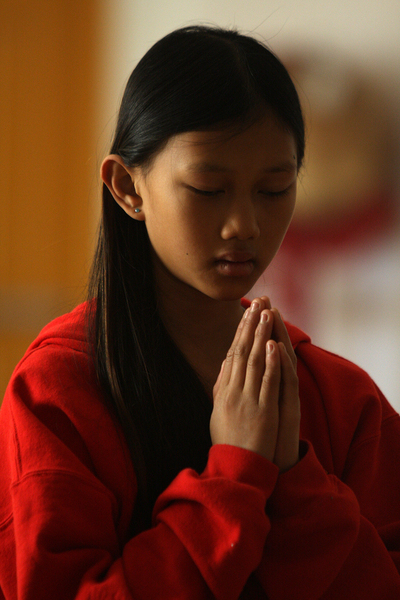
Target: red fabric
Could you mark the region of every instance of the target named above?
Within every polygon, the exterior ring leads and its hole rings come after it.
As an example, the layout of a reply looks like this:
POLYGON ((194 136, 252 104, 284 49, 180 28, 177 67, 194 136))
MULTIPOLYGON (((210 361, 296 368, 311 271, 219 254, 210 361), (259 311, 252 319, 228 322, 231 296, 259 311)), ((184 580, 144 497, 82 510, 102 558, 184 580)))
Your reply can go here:
POLYGON ((303 333, 288 324, 289 332, 297 353, 302 411, 302 461, 281 476, 274 465, 258 455, 232 446, 217 445, 211 449, 207 466, 202 475, 189 470, 182 471, 156 502, 153 527, 129 540, 127 531, 135 500, 135 478, 123 437, 103 405, 88 361, 81 307, 46 327, 18 365, 7 391, 0 413, 0 587, 6 600, 80 600, 219 599, 254 598, 285 599, 392 599, 400 597, 400 476, 400 419, 365 373, 347 361, 313 346, 303 333))

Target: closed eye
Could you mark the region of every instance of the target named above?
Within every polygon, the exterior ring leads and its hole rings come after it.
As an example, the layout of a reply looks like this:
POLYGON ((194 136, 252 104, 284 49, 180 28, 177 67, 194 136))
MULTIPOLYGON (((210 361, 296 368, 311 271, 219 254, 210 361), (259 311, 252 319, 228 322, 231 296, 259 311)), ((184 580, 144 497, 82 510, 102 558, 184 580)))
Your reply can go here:
MULTIPOLYGON (((206 190, 198 188, 191 186, 187 186, 189 190, 196 194, 209 197, 215 196, 224 192, 223 189, 210 190, 206 190)), ((259 193, 268 197, 274 198, 275 197, 282 197, 286 195, 290 192, 291 186, 283 190, 275 191, 259 190, 259 193)))
POLYGON ((205 196, 215 196, 223 192, 224 191, 219 189, 217 190, 207 190, 196 188, 192 186, 188 186, 188 189, 197 194, 205 196))
POLYGON ((271 191, 261 190, 258 192, 268 197, 273 197, 271 198, 278 197, 282 197, 286 195, 290 192, 291 186, 288 187, 283 190, 275 191, 271 191))

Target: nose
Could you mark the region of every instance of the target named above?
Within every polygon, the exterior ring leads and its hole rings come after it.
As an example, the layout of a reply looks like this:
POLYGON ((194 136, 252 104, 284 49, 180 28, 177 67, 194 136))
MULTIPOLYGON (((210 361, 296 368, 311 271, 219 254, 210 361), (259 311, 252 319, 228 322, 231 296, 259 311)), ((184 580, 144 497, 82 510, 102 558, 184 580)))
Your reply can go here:
POLYGON ((246 199, 242 196, 232 200, 228 205, 221 233, 222 239, 229 239, 236 238, 242 240, 257 239, 260 233, 256 211, 256 208, 251 198, 246 199))

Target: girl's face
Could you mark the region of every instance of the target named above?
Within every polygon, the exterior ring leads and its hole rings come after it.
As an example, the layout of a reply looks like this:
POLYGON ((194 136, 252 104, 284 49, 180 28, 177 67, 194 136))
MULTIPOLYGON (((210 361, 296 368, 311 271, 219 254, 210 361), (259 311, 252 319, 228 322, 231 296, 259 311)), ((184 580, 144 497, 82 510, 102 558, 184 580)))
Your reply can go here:
POLYGON ((238 134, 233 131, 195 131, 174 136, 155 158, 148 172, 136 171, 135 188, 142 201, 142 211, 153 250, 156 281, 163 293, 182 293, 195 290, 215 300, 237 300, 248 292, 270 263, 279 248, 290 222, 295 204, 297 172, 296 140, 272 115, 267 116, 238 134))

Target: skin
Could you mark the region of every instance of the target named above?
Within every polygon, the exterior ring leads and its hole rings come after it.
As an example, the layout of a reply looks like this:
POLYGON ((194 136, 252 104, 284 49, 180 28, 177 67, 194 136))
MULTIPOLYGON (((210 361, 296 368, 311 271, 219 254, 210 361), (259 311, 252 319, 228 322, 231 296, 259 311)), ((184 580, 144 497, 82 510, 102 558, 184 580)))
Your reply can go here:
POLYGON ((231 130, 190 132, 174 136, 154 158, 149 169, 127 167, 118 155, 109 155, 102 164, 101 176, 117 202, 130 217, 145 222, 151 243, 155 276, 161 316, 172 337, 200 376, 214 403, 210 426, 212 442, 216 444, 231 444, 259 453, 285 471, 298 462, 300 410, 295 356, 282 318, 266 297, 255 299, 244 315, 240 302, 270 263, 281 243, 291 219, 295 205, 297 172, 296 142, 293 136, 272 114, 266 113, 263 119, 240 132, 231 130))

